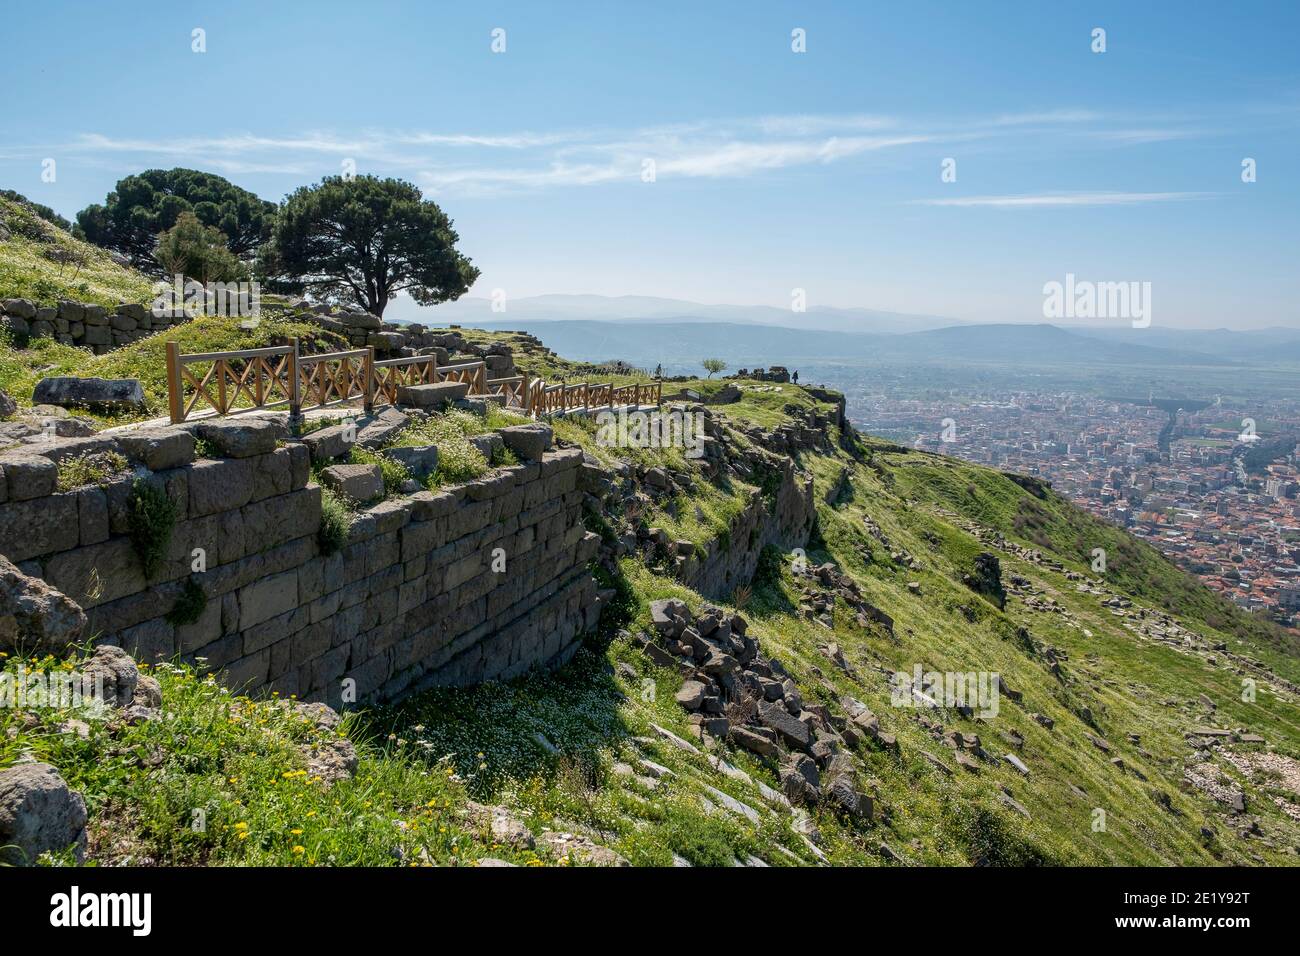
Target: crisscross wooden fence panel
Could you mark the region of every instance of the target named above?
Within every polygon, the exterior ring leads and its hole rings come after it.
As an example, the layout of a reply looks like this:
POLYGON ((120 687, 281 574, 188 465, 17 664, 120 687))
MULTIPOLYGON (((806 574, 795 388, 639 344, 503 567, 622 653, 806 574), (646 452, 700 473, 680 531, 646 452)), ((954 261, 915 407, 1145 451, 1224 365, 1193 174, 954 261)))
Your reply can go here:
POLYGON ((438 369, 435 355, 427 355, 377 361, 372 364, 375 371, 373 394, 375 398, 381 397, 391 404, 396 404, 398 389, 404 386, 412 386, 435 383, 438 379, 438 369))
POLYGON ((297 357, 298 382, 299 386, 298 401, 294 403, 296 412, 305 408, 329 406, 362 399, 366 406, 371 406, 373 393, 370 384, 373 380, 373 350, 361 349, 297 357))
POLYGON ((514 406, 525 410, 528 406, 528 399, 527 395, 529 384, 527 375, 523 374, 509 377, 494 379, 488 379, 486 385, 486 394, 504 396, 507 407, 514 406))
POLYGON ((439 367, 437 371, 438 381, 446 381, 465 382, 469 384, 469 393, 477 395, 487 394, 486 364, 482 361, 474 361, 439 367))
POLYGON ((361 400, 368 413, 377 400, 395 405, 400 387, 448 381, 466 382, 472 395, 504 395, 506 404, 536 418, 581 409, 662 403, 662 382, 619 385, 608 383, 551 384, 524 374, 488 380, 486 365, 482 360, 439 366, 433 355, 375 361, 373 348, 308 355, 301 355, 297 339, 290 345, 235 351, 183 354, 175 341, 166 344, 169 413, 176 424, 196 415, 225 415, 287 405, 295 420, 303 409, 331 406, 361 400))
POLYGON ((177 342, 167 342, 167 368, 170 416, 173 422, 183 421, 206 404, 211 414, 225 415, 233 412, 293 403, 296 378, 295 345, 276 346, 240 351, 181 354, 177 342))

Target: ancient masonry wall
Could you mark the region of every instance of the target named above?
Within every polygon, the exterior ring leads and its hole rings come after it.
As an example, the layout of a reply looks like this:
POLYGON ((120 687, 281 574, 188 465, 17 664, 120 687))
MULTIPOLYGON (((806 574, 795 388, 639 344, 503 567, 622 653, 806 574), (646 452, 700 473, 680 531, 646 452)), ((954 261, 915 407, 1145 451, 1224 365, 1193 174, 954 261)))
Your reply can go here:
POLYGON ((85 635, 123 647, 144 661, 178 657, 223 672, 229 686, 339 704, 345 680, 354 680, 357 701, 389 700, 418 685, 464 684, 516 676, 535 666, 559 665, 573 656, 583 632, 595 626, 600 604, 588 566, 600 539, 583 528, 579 449, 548 450, 540 460, 502 469, 464 485, 384 501, 362 511, 341 550, 327 556, 320 551, 321 489, 311 480, 308 448, 295 442, 232 450, 241 457, 193 460, 193 438, 185 433, 134 445, 109 438, 57 439, 0 455, 0 555, 80 604, 88 619, 85 635), (164 490, 178 513, 166 556, 157 571, 147 578, 129 533, 128 504, 136 477, 164 490), (113 448, 130 453, 137 474, 97 485, 59 493, 54 460, 113 448), (207 604, 196 622, 177 626, 168 620, 189 579, 199 584, 207 604), (194 574, 195 549, 202 549, 207 570, 194 574), (493 556, 505 558, 505 571, 493 570, 493 556))
POLYGON ((769 544, 785 550, 805 545, 813 528, 816 512, 812 477, 798 474, 790 458, 778 459, 781 472, 781 481, 774 502, 769 502, 756 490, 747 505, 732 522, 725 546, 715 541, 704 559, 694 558, 682 568, 682 581, 705 596, 720 600, 730 600, 737 586, 750 583, 755 573, 762 550, 769 544))

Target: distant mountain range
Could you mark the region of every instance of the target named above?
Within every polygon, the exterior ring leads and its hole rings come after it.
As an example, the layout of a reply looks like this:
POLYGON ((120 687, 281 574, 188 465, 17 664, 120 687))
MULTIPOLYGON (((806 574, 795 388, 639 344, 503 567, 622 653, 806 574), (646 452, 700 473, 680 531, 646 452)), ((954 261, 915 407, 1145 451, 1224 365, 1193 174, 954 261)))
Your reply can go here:
POLYGON ((804 312, 768 306, 714 305, 676 299, 645 296, 617 296, 551 294, 505 300, 506 312, 493 312, 490 298, 468 297, 431 307, 420 307, 407 297, 399 298, 390 305, 385 317, 391 320, 444 324, 480 325, 491 321, 524 320, 529 322, 583 320, 616 322, 646 320, 680 323, 715 323, 750 324, 855 333, 896 334, 963 324, 950 318, 864 309, 813 307, 804 312))
POLYGON ((1300 365, 1300 329, 1277 328, 1251 331, 1065 326, 1046 324, 966 324, 942 317, 860 309, 812 308, 803 313, 767 306, 712 305, 661 297, 554 294, 506 300, 506 310, 494 312, 489 298, 469 297, 425 309, 404 296, 391 304, 385 316, 388 320, 532 331, 558 352, 586 362, 621 358, 674 373, 696 369, 704 356, 723 357, 732 369, 779 364, 788 366, 941 365, 968 364, 1136 367, 1171 366, 1300 365))

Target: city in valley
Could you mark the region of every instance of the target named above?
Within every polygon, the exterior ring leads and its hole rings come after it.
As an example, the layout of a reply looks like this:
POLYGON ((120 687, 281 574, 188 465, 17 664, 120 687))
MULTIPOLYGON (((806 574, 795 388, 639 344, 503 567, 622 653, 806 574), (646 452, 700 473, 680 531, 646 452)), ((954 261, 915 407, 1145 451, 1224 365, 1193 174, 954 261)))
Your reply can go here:
POLYGON ((1074 502, 1146 540, 1240 606, 1292 627, 1300 625, 1300 476, 1295 451, 1300 405, 1272 401, 1266 422, 1255 409, 1213 400, 1164 400, 1152 396, 1124 398, 1090 397, 1070 393, 993 390, 957 404, 941 399, 889 399, 879 395, 859 397, 854 421, 866 430, 920 448, 1009 471, 1043 478, 1074 502))

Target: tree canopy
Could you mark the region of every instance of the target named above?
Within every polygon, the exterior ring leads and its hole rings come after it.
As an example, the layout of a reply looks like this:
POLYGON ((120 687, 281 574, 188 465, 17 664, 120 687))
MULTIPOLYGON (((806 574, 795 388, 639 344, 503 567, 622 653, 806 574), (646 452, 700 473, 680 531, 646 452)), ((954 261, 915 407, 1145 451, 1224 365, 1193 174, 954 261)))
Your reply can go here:
POLYGON ((136 266, 155 271, 162 267, 154 255, 159 235, 174 226, 182 213, 191 211, 201 225, 219 230, 229 251, 239 258, 254 252, 270 235, 277 206, 215 174, 181 168, 167 170, 155 169, 122 178, 103 204, 92 204, 77 214, 77 231, 90 242, 128 256, 136 266))
POLYGON ((293 192, 277 215, 267 266, 283 277, 300 283, 311 293, 352 303, 380 316, 390 300, 402 290, 423 306, 459 298, 479 276, 479 270, 455 248, 459 238, 445 212, 433 201, 425 200, 417 186, 395 178, 333 176, 293 192))
POLYGON ((227 282, 243 278, 247 273, 238 259, 228 250, 223 233, 215 227, 202 225, 193 212, 184 211, 171 228, 160 235, 154 255, 156 259, 168 273, 181 275, 205 284, 212 282, 227 282))

